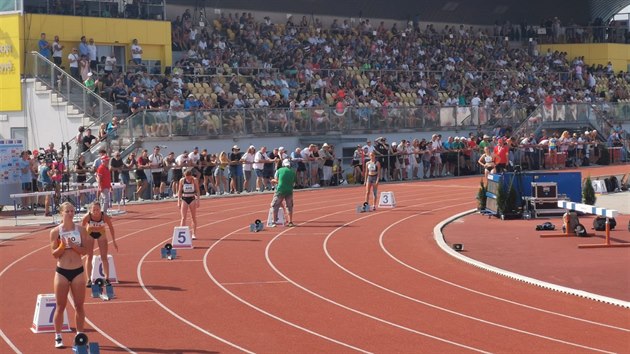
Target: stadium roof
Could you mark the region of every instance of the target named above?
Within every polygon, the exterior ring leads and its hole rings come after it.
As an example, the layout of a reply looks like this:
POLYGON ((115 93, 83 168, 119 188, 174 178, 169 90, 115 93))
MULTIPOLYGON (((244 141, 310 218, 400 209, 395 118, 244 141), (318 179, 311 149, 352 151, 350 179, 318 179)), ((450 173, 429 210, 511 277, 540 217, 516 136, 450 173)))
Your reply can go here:
POLYGON ((417 14, 421 22, 462 23, 480 25, 488 25, 509 20, 514 24, 525 20, 530 24, 540 24, 541 20, 551 17, 558 17, 564 24, 573 19, 577 24, 585 25, 599 17, 606 21, 626 6, 630 4, 630 0, 467 0, 390 0, 386 1, 346 0, 222 0, 205 1, 185 0, 166 1, 173 5, 179 4, 194 7, 203 4, 210 8, 236 9, 285 13, 323 15, 344 17, 397 19, 402 20, 413 19, 417 14))

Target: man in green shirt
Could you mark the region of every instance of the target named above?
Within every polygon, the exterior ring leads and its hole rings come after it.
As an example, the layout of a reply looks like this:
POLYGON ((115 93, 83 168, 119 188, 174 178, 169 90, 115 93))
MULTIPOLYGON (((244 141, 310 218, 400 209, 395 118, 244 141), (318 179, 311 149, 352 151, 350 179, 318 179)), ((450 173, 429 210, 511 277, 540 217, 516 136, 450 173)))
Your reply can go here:
MULTIPOLYGON (((96 82, 94 79, 93 73, 89 72, 87 75, 87 78, 84 82, 84 84, 89 91, 94 92, 95 92, 96 86, 96 82)), ((94 111, 96 106, 96 98, 89 94, 88 99, 88 105, 86 114, 87 113, 93 115, 94 115, 94 111)))
POLYGON ((283 201, 286 203, 286 208, 288 209, 287 226, 291 227, 295 226, 292 221, 293 209, 293 187, 296 180, 296 173, 290 166, 290 159, 284 159, 281 166, 275 173, 274 179, 271 182, 276 185, 276 190, 270 206, 273 208, 273 217, 274 223, 270 226, 275 228, 275 223, 278 219, 278 211, 281 206, 283 201))

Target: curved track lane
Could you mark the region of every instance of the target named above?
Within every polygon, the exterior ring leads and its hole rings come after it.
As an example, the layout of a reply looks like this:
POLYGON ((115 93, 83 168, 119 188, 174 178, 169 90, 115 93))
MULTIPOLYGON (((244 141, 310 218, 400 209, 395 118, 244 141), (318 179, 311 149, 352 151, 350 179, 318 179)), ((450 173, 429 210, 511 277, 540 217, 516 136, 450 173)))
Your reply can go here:
MULTIPOLYGON (((492 274, 462 263, 439 250, 433 239, 433 226, 452 215, 474 207, 478 177, 381 185, 380 190, 394 191, 398 207, 358 214, 353 210, 364 195, 361 187, 296 192, 296 228, 277 228, 251 234, 247 228, 254 218, 266 219, 270 194, 204 200, 199 213, 200 225, 194 250, 182 250, 176 261, 160 260, 159 251, 178 222, 178 213, 173 202, 128 206, 129 213, 115 220, 120 251, 114 255, 121 284, 116 286, 117 299, 107 302, 88 299, 86 304, 90 338, 100 342, 104 352, 313 352, 516 352, 595 353, 630 352, 630 310, 546 290, 492 274)), ((37 352, 52 350, 52 334, 31 334, 30 329, 36 294, 51 292, 54 261, 49 255, 47 231, 0 243, 0 289, 2 336, 0 351, 37 352)))

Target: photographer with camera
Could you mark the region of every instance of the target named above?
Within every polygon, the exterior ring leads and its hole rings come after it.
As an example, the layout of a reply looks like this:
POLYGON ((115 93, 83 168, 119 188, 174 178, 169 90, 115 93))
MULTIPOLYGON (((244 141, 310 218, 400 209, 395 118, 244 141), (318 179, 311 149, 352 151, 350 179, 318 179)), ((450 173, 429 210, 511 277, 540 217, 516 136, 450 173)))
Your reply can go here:
MULTIPOLYGON (((38 182, 40 191, 52 191, 54 188, 52 177, 53 173, 51 169, 52 165, 52 160, 46 158, 40 154, 41 158, 39 159, 40 165, 38 171, 38 182)), ((52 213, 50 211, 50 195, 46 195, 44 204, 45 208, 45 216, 52 216, 52 213)))

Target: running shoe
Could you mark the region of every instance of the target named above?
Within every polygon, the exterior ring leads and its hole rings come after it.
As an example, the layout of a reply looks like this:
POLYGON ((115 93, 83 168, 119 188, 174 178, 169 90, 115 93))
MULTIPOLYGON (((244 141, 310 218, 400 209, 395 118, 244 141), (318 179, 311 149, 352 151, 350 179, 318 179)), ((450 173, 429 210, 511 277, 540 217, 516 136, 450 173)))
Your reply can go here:
POLYGON ((194 233, 192 236, 193 241, 195 238, 196 240, 196 236, 194 233))
POLYGON ((276 226, 276 223, 272 223, 268 225, 268 227, 273 228, 277 227, 276 226))
POLYGON ((111 286, 111 283, 109 279, 105 279, 104 284, 106 286, 111 286))
POLYGON ((64 348, 64 346, 63 341, 61 337, 55 339, 55 348, 64 348))
POLYGON ((92 287, 92 283, 91 280, 88 280, 86 284, 86 288, 90 288, 92 287))
POLYGON ((287 225, 287 227, 295 227, 295 224, 291 222, 290 221, 287 225))

